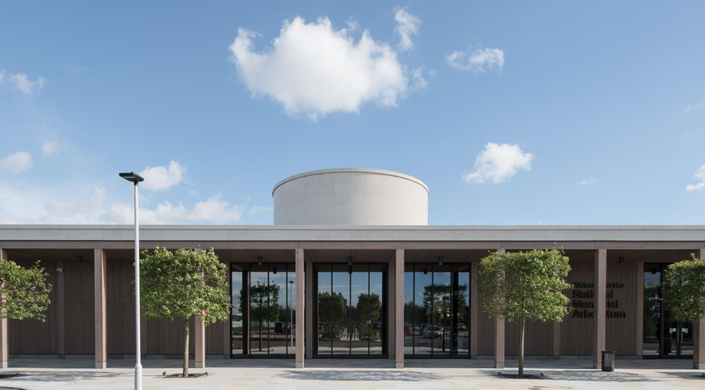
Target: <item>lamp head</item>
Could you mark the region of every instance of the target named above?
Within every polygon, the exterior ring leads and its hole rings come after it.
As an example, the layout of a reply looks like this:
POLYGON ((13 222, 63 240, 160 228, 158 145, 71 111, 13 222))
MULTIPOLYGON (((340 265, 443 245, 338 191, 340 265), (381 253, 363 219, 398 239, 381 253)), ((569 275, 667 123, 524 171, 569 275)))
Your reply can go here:
POLYGON ((137 174, 133 172, 122 172, 124 173, 119 173, 119 176, 126 180, 131 182, 135 184, 135 185, 140 182, 144 181, 144 178, 137 174))

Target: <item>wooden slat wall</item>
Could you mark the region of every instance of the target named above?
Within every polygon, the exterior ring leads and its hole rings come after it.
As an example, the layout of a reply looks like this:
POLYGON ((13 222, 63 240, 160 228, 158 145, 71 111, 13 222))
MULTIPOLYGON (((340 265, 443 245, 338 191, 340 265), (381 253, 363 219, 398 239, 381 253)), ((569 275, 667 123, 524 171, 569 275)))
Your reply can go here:
POLYGON ((607 293, 614 290, 614 299, 618 300, 618 308, 614 309, 608 308, 607 311, 622 311, 626 312, 626 318, 606 318, 606 350, 615 350, 618 356, 633 356, 637 355, 637 340, 634 336, 637 328, 637 299, 643 299, 643 297, 637 297, 638 281, 639 276, 637 262, 627 262, 623 265, 618 265, 618 258, 609 256, 608 250, 607 273, 607 293), (625 284, 623 288, 610 288, 608 284, 618 282, 625 284))
MULTIPOLYGON (((594 337, 594 319, 590 318, 573 318, 569 312, 561 324, 560 351, 560 355, 577 356, 581 356, 592 355, 592 348, 594 337)), ((567 278, 569 283, 579 282, 590 283, 594 282, 594 264, 592 260, 581 260, 575 261, 571 260, 570 264, 572 269, 567 278)), ((572 302, 572 291, 568 290, 566 293, 572 302)))
MULTIPOLYGON (((494 324, 494 320, 491 319, 482 311, 481 306, 478 311, 478 355, 494 355, 494 337, 495 333, 494 324)), ((478 302, 480 306, 484 295, 478 291, 478 302)))
POLYGON ((95 350, 95 342, 94 337, 95 333, 94 322, 95 314, 94 309, 94 266, 92 258, 84 259, 82 265, 75 261, 64 261, 65 295, 65 350, 67 355, 93 355, 95 350))
POLYGON ((225 335, 223 327, 230 324, 227 322, 217 322, 206 327, 206 354, 218 355, 222 355, 229 354, 229 352, 224 350, 224 339, 225 335))
MULTIPOLYGON (((553 351, 553 336, 552 322, 528 321, 526 326, 525 343, 525 355, 542 356, 552 355, 553 351)), ((514 323, 506 322, 505 327, 505 355, 517 356, 519 354, 520 338, 520 328, 518 323, 514 323)))
MULTIPOLYGON (((108 275, 106 284, 108 329, 108 355, 133 355, 135 351, 135 329, 134 325, 135 313, 133 286, 134 270, 132 262, 124 261, 111 261, 108 253, 106 273, 108 275)), ((182 319, 170 321, 141 318, 142 336, 142 354, 153 355, 179 355, 183 353, 184 326, 182 319)), ((194 321, 192 318, 189 351, 192 356, 195 350, 194 321)))
MULTIPOLYGON (((57 262, 53 261, 41 261, 41 265, 49 275, 47 282, 53 285, 50 294, 51 303, 46 313, 46 322, 30 319, 20 321, 10 319, 8 322, 8 353, 12 355, 16 354, 47 355, 55 355, 59 353, 58 320, 58 281, 57 262)), ((16 260, 9 258, 21 266, 29 268, 35 265, 35 261, 27 260, 16 260)))

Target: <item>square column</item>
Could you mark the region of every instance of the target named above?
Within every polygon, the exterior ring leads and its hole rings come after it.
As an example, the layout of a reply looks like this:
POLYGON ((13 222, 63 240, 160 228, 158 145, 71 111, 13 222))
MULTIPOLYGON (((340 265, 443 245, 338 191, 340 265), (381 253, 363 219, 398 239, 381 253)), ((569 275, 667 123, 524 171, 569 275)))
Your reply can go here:
POLYGON ((593 366, 596 370, 602 366, 602 356, 601 352, 605 349, 606 341, 606 288, 607 266, 607 256, 606 249, 599 249, 595 252, 594 265, 594 290, 595 294, 594 299, 594 336, 593 359, 593 366))
POLYGON ((316 322, 313 315, 314 302, 315 296, 314 298, 313 271, 313 263, 309 261, 305 263, 305 276, 306 282, 304 290, 305 290, 305 313, 306 317, 305 336, 305 359, 313 359, 314 349, 313 345, 314 335, 314 331, 316 328, 316 322))
POLYGON ((476 358, 478 354, 478 344, 479 340, 478 335, 479 311, 478 280, 479 262, 471 262, 470 304, 470 352, 471 358, 476 358))
MULTIPOLYGON (((694 323, 693 322, 694 335, 693 368, 699 370, 705 369, 705 319, 703 319, 694 323)), ((700 259, 705 259, 705 248, 700 250, 697 254, 700 259)))
POLYGON ((205 349, 206 349, 205 342, 206 338, 205 331, 205 324, 201 317, 197 316, 195 320, 195 368, 206 368, 206 356, 205 349))
MULTIPOLYGON (((0 369, 8 369, 8 322, 7 318, 2 318, 0 321, 0 369)), ((6 250, 0 248, 0 261, 8 261, 6 250)), ((4 300, 4 296, 0 298, 0 300, 4 300)))
POLYGON ((305 306, 304 287, 305 283, 304 270, 304 249, 295 249, 295 267, 296 289, 296 304, 295 335, 296 339, 295 366, 297 368, 304 368, 304 350, 306 338, 304 329, 305 315, 305 306))
POLYGON ((394 311, 395 315, 394 322, 395 333, 394 331, 395 367, 398 368, 404 368, 404 322, 404 272, 405 256, 404 249, 397 249, 395 256, 395 304, 394 311))
POLYGON ((101 249, 94 249, 94 294, 95 316, 95 365, 96 369, 105 369, 107 366, 107 326, 106 303, 105 271, 107 258, 105 250, 101 249))
MULTIPOLYGON (((494 367, 502 370, 505 366, 505 318, 496 318, 494 324, 495 332, 494 355, 494 367)), ((506 249, 498 249, 497 252, 500 253, 504 253, 506 249)))

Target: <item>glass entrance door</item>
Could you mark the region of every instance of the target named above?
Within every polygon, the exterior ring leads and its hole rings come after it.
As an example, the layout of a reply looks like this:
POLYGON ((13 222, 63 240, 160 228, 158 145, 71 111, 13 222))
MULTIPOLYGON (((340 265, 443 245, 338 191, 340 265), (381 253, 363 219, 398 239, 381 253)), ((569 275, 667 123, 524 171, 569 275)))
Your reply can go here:
POLYGON ((411 358, 433 358, 470 357, 469 334, 470 306, 470 264, 443 265, 439 264, 411 264, 406 266, 404 285, 404 344, 405 356, 411 358))
POLYGON ((644 264, 644 295, 643 332, 644 336, 643 345, 643 358, 693 358, 693 327, 691 322, 678 322, 671 318, 668 303, 664 300, 663 287, 664 270, 667 264, 644 264))
POLYGON ((231 357, 290 357, 295 355, 295 315, 296 311, 295 298, 296 286, 294 264, 246 264, 242 265, 231 264, 231 290, 232 302, 231 325, 231 357))
POLYGON ((317 357, 382 357, 386 355, 386 278, 384 264, 359 264, 355 265, 339 264, 315 264, 314 283, 317 289, 317 302, 315 315, 318 323, 314 349, 317 357))

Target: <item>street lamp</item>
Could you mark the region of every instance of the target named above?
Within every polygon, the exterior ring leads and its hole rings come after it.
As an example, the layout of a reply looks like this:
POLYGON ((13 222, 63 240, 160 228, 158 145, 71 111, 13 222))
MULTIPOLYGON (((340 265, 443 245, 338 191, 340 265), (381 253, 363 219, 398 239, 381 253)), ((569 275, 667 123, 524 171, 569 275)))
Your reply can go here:
POLYGON ((141 350, 140 345, 141 341, 140 332, 140 300, 139 255, 139 230, 138 197, 138 183, 144 181, 144 178, 133 172, 119 173, 120 177, 134 184, 134 219, 135 241, 135 301, 136 323, 136 354, 135 377, 135 390, 142 390, 142 377, 141 354, 141 350))

